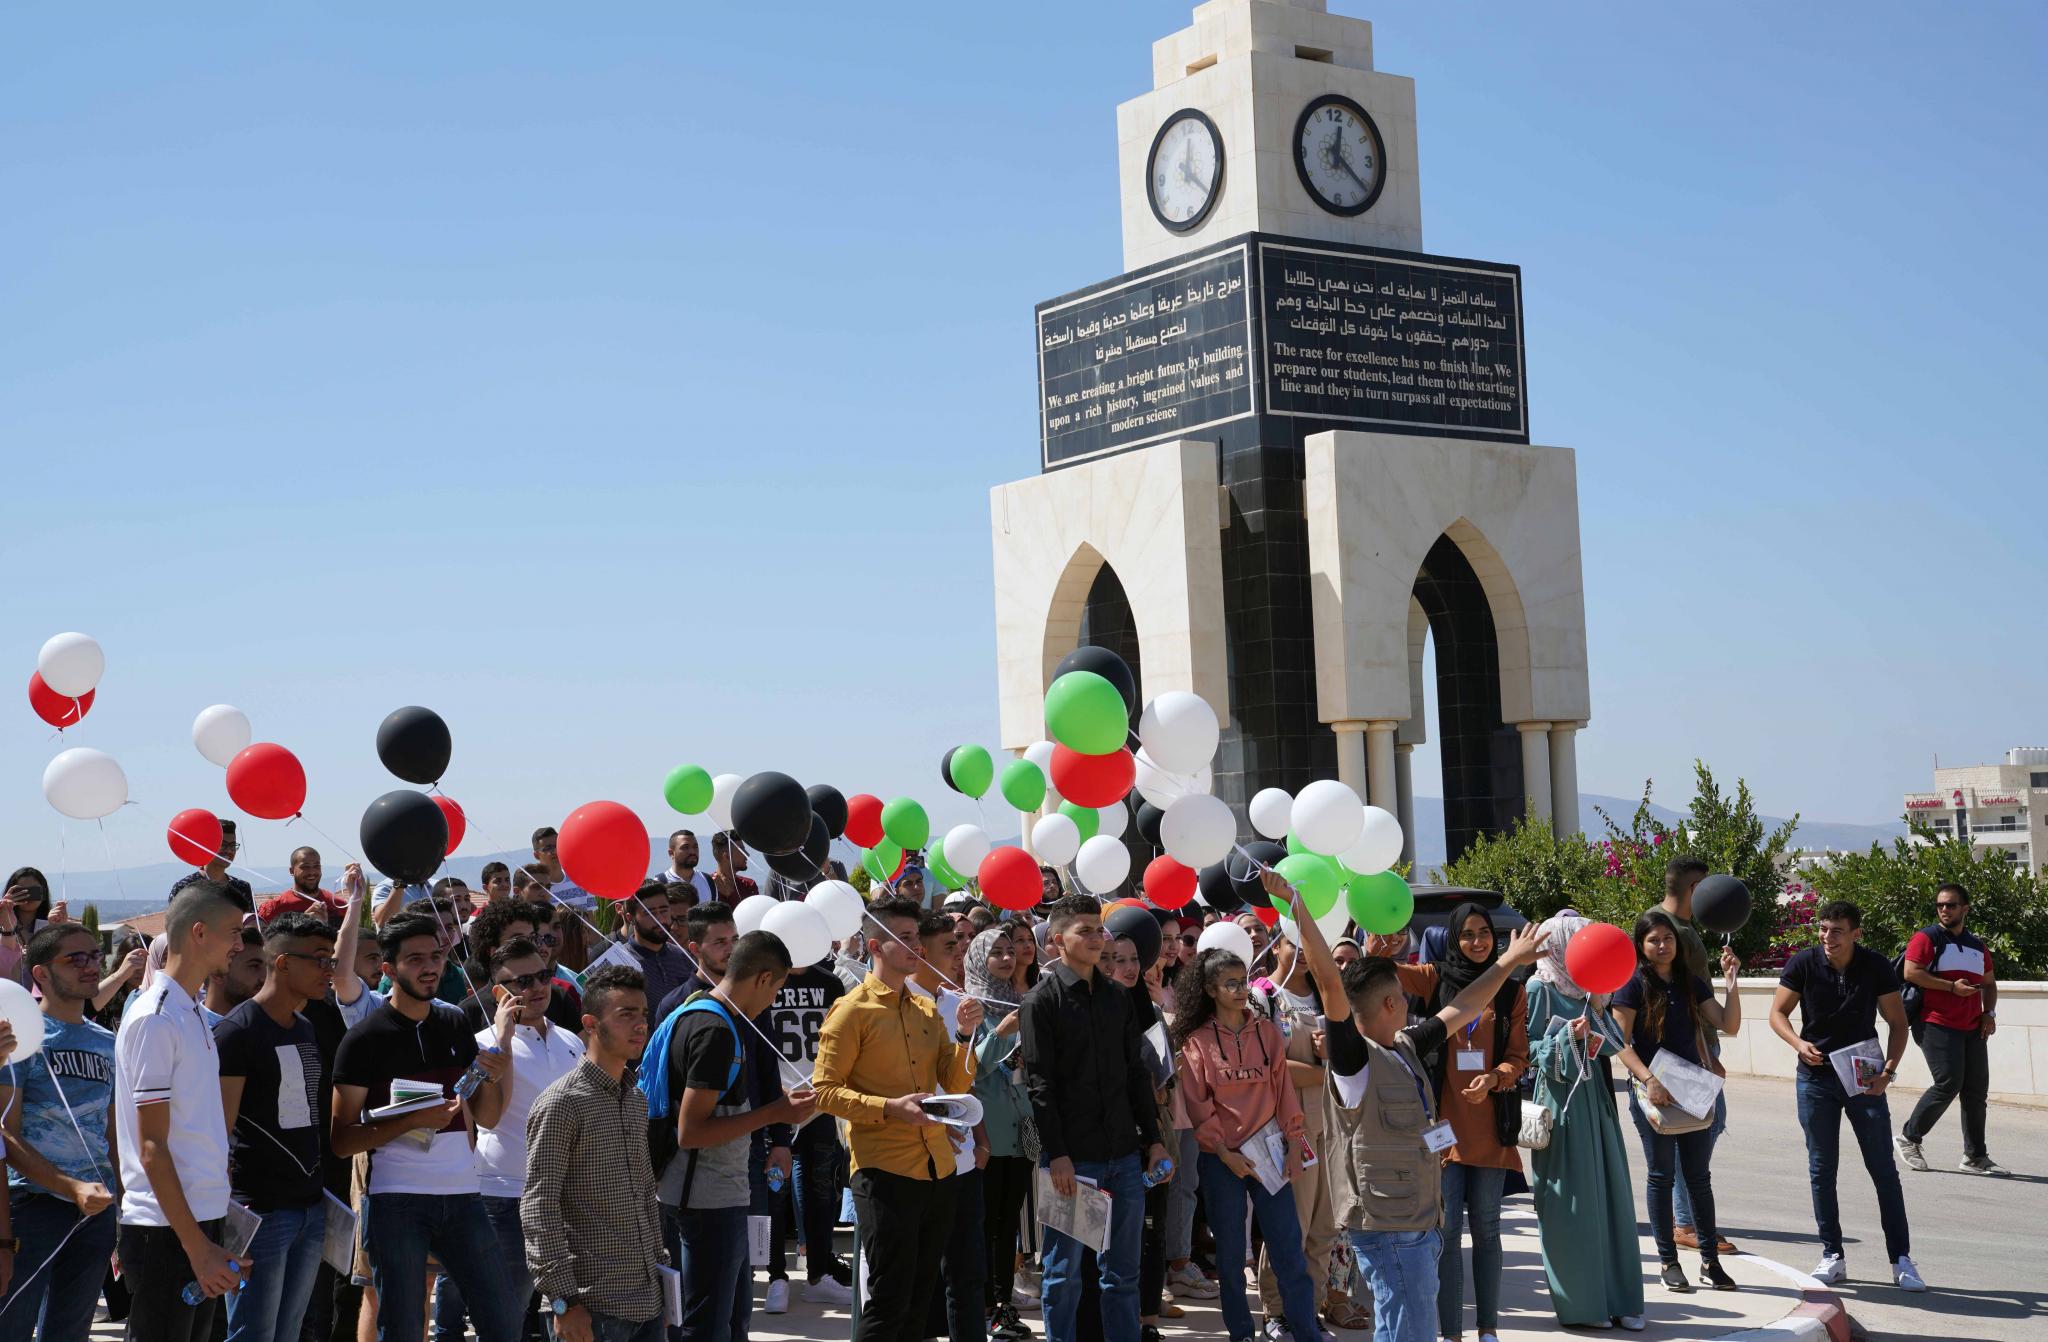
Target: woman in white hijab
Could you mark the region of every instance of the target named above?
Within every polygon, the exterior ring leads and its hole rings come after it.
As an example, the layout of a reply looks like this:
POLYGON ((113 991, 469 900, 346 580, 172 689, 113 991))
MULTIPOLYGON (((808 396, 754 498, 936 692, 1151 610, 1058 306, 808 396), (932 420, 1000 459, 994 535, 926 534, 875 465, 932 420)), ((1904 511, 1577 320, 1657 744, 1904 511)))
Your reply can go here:
POLYGON ((1553 1114, 1550 1144, 1532 1153, 1531 1182, 1550 1294, 1559 1323, 1567 1327, 1643 1329, 1643 1272, 1626 1150, 1604 1060, 1627 1045, 1606 1009, 1607 995, 1590 996, 1572 980, 1564 962, 1569 939, 1592 921, 1567 908, 1544 923, 1545 949, 1527 986, 1529 1055, 1534 1079, 1533 1100, 1553 1114))

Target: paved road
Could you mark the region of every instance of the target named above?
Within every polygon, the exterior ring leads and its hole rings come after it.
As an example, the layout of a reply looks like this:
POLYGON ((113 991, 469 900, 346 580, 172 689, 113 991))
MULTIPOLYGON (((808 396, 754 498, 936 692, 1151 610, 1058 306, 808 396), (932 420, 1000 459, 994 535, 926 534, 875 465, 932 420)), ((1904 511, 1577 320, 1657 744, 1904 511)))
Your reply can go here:
MULTIPOLYGON (((1935 1172, 1904 1174, 1916 1258, 1932 1288, 1926 1295, 1905 1295, 1890 1285, 1870 1183, 1858 1163, 1844 1169, 1840 1190, 1852 1281, 1838 1289, 1867 1337, 1883 1340, 1937 1338, 1985 1342, 2042 1342, 2048 1330, 2048 1110, 1994 1107, 1990 1122, 1991 1151, 2015 1173, 1998 1181, 1953 1171, 1961 1144, 1953 1113, 1926 1143, 1935 1172)), ((1725 1232, 1739 1247, 1805 1272, 1818 1261, 1803 1146, 1789 1082, 1741 1077, 1730 1079, 1731 1125, 1717 1151, 1713 1172, 1725 1232)), ((1765 1290, 1783 1294, 1784 1286, 1738 1264, 1734 1272, 1756 1293, 1671 1297, 1652 1283, 1645 1298, 1655 1337, 1703 1337, 1758 1320, 1765 1290)), ((1509 1204, 1504 1333, 1589 1336, 1555 1330, 1540 1292, 1540 1263, 1526 1197, 1509 1204)), ((784 1317, 761 1315, 758 1296, 751 1335, 758 1342, 849 1338, 852 1323, 846 1314, 797 1305, 784 1317)), ((1168 1338, 1214 1340, 1224 1334, 1212 1302, 1192 1302, 1188 1315, 1165 1328, 1168 1338)), ((1637 1151, 1630 1156, 1639 1207, 1644 1179, 1637 1151)), ((94 1332, 94 1342, 115 1342, 119 1328, 102 1323, 94 1332)), ((1900 1121, 1916 1095, 1901 1090, 1893 1107, 1900 1121)), ((1355 1342, 1368 1334, 1339 1334, 1343 1342, 1355 1342)))

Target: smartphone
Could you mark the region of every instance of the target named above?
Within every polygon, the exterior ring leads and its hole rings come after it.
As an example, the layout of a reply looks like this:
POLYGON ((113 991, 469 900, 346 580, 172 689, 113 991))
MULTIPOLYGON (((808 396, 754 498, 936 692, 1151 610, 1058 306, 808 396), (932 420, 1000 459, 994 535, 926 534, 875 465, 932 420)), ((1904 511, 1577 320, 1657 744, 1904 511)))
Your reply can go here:
POLYGON ((513 992, 503 984, 492 984, 493 997, 500 1006, 512 998, 513 992))

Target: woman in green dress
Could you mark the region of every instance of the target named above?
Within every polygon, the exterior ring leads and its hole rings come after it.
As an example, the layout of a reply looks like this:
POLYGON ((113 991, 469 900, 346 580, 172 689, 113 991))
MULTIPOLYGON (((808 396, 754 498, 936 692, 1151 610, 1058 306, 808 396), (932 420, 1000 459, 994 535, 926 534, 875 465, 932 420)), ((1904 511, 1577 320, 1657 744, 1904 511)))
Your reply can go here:
POLYGON ((1536 1102, 1550 1110, 1555 1121, 1549 1146, 1532 1153, 1532 1185, 1547 1278, 1556 1316, 1567 1327, 1643 1329, 1643 1272, 1626 1150, 1605 1067, 1590 1061, 1618 1053, 1627 1043, 1606 1010, 1606 995, 1591 998, 1571 980, 1564 964, 1570 937, 1591 921, 1567 909, 1543 924, 1548 939, 1527 989, 1529 1054, 1536 1102))

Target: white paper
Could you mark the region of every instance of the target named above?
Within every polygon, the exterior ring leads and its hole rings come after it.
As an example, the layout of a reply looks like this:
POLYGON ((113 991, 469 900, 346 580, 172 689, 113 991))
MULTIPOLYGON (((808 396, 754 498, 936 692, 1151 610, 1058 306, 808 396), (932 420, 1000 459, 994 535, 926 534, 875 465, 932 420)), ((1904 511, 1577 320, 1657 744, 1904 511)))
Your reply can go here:
POLYGON ((955 1164, 955 1174, 970 1174, 976 1166, 975 1145, 971 1128, 953 1128, 948 1135, 954 1146, 955 1164))
POLYGON ((1854 1059, 1861 1058, 1877 1063, 1878 1071, 1883 1071, 1885 1056, 1876 1039, 1872 1037, 1828 1054, 1828 1058, 1848 1096, 1864 1095, 1867 1082, 1860 1082, 1856 1075, 1854 1059))
POLYGON ((1670 1094, 1676 1106, 1695 1117, 1711 1116, 1724 1084, 1722 1078, 1666 1049, 1660 1049, 1650 1064, 1652 1074, 1670 1094))
POLYGON ((1447 1121, 1440 1121, 1423 1130, 1422 1136, 1426 1149, 1433 1154, 1441 1153, 1456 1144, 1455 1132, 1447 1121))
POLYGON ((973 1094, 951 1094, 939 1093, 928 1096, 923 1104, 927 1112, 944 1124, 963 1129, 970 1129, 983 1121, 984 1111, 981 1101, 973 1094), (938 1107, 943 1107, 944 1112, 938 1112, 938 1107))
POLYGON ((603 953, 592 960, 582 972, 587 975, 606 965, 616 965, 641 973, 643 966, 626 942, 613 942, 603 953))
POLYGON ((1248 1137, 1238 1152, 1251 1163, 1255 1175, 1269 1195, 1277 1195, 1288 1186, 1286 1171, 1287 1154, 1285 1139, 1274 1119, 1268 1122, 1248 1137))
POLYGON ((663 1291, 665 1321, 671 1326, 680 1327, 683 1320, 681 1285, 681 1275, 678 1269, 662 1265, 655 1265, 663 1291))
POLYGON ((767 1267, 770 1259, 772 1217, 760 1215, 749 1215, 747 1219, 750 1265, 754 1267, 767 1267))
POLYGON ((1159 1020, 1144 1032, 1143 1043, 1147 1063, 1151 1071, 1155 1089, 1165 1089, 1170 1083, 1174 1075, 1174 1051, 1170 1046, 1165 1022, 1159 1020))
POLYGON ((324 1203, 327 1216, 323 1245, 323 1260, 339 1276, 346 1278, 352 1274, 355 1257, 357 1218, 353 1209, 341 1201, 331 1192, 324 1192, 324 1203))
POLYGON ((1076 1176, 1076 1193, 1070 1197, 1063 1197, 1054 1190, 1049 1169, 1041 1167, 1037 1171, 1037 1212, 1039 1221, 1049 1229, 1058 1231, 1102 1253, 1106 1251, 1110 1235, 1112 1200, 1109 1194, 1084 1177, 1076 1176))
POLYGON ((262 1221, 262 1217, 239 1203, 229 1200, 224 1218, 222 1247, 235 1257, 245 1258, 262 1221))

